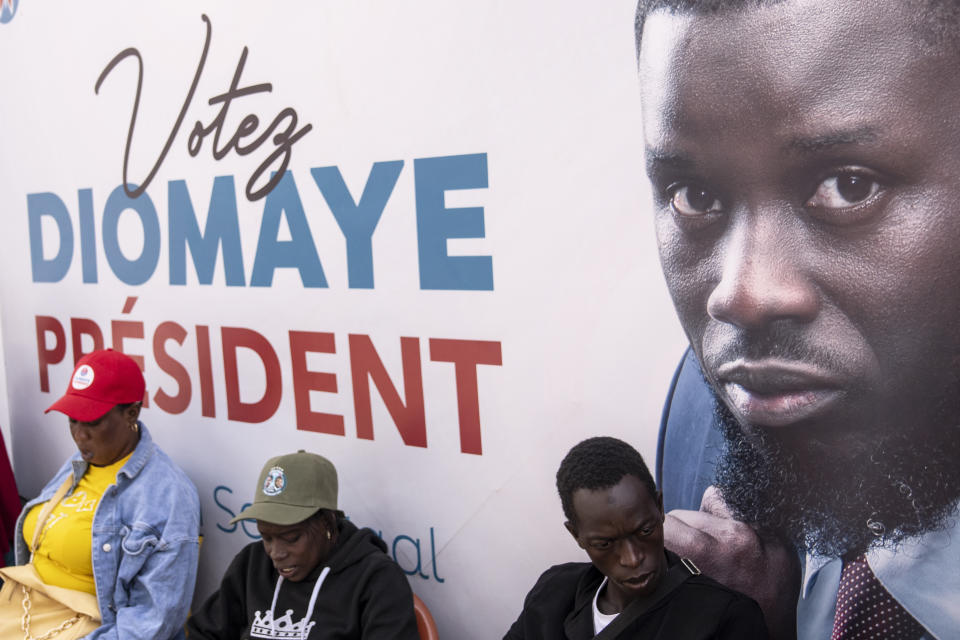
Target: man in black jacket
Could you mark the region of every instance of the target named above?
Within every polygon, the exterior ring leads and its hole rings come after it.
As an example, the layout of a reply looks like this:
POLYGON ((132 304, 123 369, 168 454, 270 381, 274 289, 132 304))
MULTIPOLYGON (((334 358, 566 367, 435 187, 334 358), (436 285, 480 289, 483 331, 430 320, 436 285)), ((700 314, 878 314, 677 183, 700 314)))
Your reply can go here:
POLYGON ((731 639, 744 640, 768 638, 762 614, 756 602, 701 575, 695 566, 664 549, 662 498, 640 454, 626 443, 611 437, 595 437, 577 444, 564 459, 557 474, 557 485, 569 532, 590 558, 591 563, 569 563, 552 567, 542 575, 525 600, 523 610, 504 640, 577 640, 593 638, 652 639, 731 639))

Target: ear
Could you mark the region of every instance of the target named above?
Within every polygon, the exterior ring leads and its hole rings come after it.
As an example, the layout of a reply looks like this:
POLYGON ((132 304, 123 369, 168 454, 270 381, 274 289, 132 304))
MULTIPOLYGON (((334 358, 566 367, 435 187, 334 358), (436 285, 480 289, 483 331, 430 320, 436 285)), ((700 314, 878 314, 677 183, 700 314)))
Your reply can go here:
POLYGON ((571 521, 565 521, 564 524, 565 527, 581 548, 583 548, 583 545, 580 540, 575 526, 571 521))
POLYGON ((663 504, 663 496, 662 491, 657 491, 655 498, 660 515, 661 521, 665 521, 665 516, 663 504))
POLYGON ((124 415, 128 422, 133 423, 138 419, 142 405, 142 402, 137 402, 127 407, 124 411, 124 415))

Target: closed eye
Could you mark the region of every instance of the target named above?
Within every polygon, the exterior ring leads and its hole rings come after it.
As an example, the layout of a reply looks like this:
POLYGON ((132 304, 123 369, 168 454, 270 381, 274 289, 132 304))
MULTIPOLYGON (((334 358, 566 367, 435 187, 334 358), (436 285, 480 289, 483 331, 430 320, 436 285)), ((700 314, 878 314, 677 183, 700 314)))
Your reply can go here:
POLYGON ((69 419, 70 426, 75 426, 89 428, 93 428, 99 426, 104 422, 102 418, 96 421, 90 422, 86 422, 78 421, 73 419, 69 419))

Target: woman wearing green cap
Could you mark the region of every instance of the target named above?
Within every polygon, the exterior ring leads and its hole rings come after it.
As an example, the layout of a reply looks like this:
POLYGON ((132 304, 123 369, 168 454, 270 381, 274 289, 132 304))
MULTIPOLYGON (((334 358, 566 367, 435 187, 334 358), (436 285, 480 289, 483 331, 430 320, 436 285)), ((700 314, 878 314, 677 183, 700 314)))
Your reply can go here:
POLYGON ((187 627, 190 640, 246 640, 252 638, 303 640, 419 640, 411 590, 402 570, 386 555, 386 544, 370 529, 357 529, 337 508, 338 475, 332 463, 321 456, 302 451, 269 459, 260 473, 253 503, 232 521, 254 519, 263 541, 249 544, 233 559, 219 587, 190 618, 187 627))

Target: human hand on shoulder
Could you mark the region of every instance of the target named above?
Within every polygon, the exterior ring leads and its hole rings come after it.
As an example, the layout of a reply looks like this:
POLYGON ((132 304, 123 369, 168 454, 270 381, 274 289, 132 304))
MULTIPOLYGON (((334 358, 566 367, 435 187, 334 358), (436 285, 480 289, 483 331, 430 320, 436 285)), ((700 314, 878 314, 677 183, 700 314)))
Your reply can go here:
POLYGON ((772 638, 776 640, 793 640, 796 636, 796 606, 800 584, 800 566, 796 551, 778 540, 763 538, 748 524, 736 520, 719 491, 711 485, 704 493, 699 511, 675 510, 667 513, 664 526, 665 546, 679 555, 690 559, 706 574, 719 582, 756 600, 762 609, 772 638))

